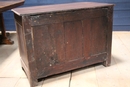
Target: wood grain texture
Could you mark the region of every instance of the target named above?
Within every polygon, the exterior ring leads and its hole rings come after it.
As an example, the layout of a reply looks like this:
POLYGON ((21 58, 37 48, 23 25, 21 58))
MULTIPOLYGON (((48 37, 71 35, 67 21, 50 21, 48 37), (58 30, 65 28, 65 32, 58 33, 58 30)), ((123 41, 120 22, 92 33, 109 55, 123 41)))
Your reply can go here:
POLYGON ((65 51, 66 55, 66 60, 64 61, 69 62, 74 61, 80 59, 78 58, 83 58, 82 51, 82 26, 81 28, 82 25, 80 21, 71 21, 73 22, 68 22, 64 24, 65 28, 65 41, 66 47, 65 51))
POLYGON ((91 47, 91 43, 89 43, 87 42, 91 40, 91 32, 90 34, 91 30, 91 19, 89 18, 90 19, 86 19, 82 21, 82 25, 83 31, 82 30, 83 36, 83 58, 84 56, 87 60, 91 55, 91 51, 90 53, 91 47))
POLYGON ((34 46, 35 54, 37 59, 37 63, 39 63, 42 65, 40 66, 38 66, 38 70, 42 70, 42 68, 44 72, 44 68, 41 66, 48 67, 49 67, 59 64, 64 63, 66 59, 65 58, 65 51, 64 36, 64 32, 63 25, 60 23, 56 23, 58 24, 52 24, 39 27, 35 27, 33 28, 34 36, 34 46), (40 47, 40 51, 39 48, 36 47, 38 46, 40 47), (39 61, 43 61, 44 62, 39 62, 39 61), (36 35, 39 34, 38 36, 36 35), (39 32, 40 30, 40 34, 39 32))
POLYGON ((91 45, 91 55, 100 53, 101 52, 105 52, 106 50, 106 44, 107 40, 106 42, 107 38, 107 37, 105 33, 106 33, 107 27, 105 26, 108 26, 104 23, 106 23, 106 19, 103 17, 99 18, 92 19, 91 24, 92 22, 91 27, 91 36, 92 34, 91 38, 91 42, 92 40, 91 45), (98 27, 95 27, 96 26, 98 27))

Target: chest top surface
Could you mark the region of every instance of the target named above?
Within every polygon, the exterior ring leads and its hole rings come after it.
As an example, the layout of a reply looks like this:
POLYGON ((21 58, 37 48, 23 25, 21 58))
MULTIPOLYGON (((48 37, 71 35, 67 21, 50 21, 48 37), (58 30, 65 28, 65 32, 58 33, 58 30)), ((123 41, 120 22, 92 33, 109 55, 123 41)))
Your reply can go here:
POLYGON ((104 3, 90 2, 78 2, 74 3, 70 3, 64 4, 48 5, 40 6, 27 7, 12 9, 12 11, 18 15, 22 16, 25 15, 34 15, 42 13, 49 13, 53 12, 66 11, 73 10, 84 9, 97 8, 102 7, 113 6, 113 4, 104 3))

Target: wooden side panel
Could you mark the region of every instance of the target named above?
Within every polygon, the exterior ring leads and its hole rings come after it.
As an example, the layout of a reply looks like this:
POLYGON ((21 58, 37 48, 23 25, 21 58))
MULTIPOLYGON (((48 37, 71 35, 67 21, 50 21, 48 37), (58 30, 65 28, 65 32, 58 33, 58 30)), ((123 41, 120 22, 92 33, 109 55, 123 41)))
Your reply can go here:
POLYGON ((52 47, 51 45, 50 38, 48 34, 48 27, 46 26, 43 26, 39 27, 33 27, 33 33, 34 47, 35 58, 37 62, 38 66, 37 64, 38 70, 42 68, 39 67, 43 66, 41 67, 45 67, 49 66, 50 62, 49 64, 49 54, 51 54, 51 51, 50 51, 52 47), (44 63, 42 63, 43 60, 44 63))
POLYGON ((26 66, 29 67, 28 65, 28 61, 26 53, 25 42, 25 40, 22 27, 19 23, 16 23, 16 28, 17 26, 16 30, 17 28, 18 39, 19 47, 20 55, 26 66))
POLYGON ((42 73, 43 75, 44 71, 45 73, 44 68, 48 67, 52 67, 52 66, 60 64, 64 62, 65 60, 65 50, 64 45, 65 47, 64 42, 64 33, 63 24, 59 23, 55 24, 53 24, 41 26, 33 27, 33 32, 34 44, 34 48, 36 60, 37 64, 38 64, 37 67, 39 71, 39 73, 42 73))
MULTIPOLYGON (((65 61, 66 60, 65 57, 65 49, 64 36, 64 29, 62 23, 57 23, 59 24, 55 24, 49 25, 49 33, 50 31, 51 38, 54 43, 53 45, 54 45, 56 50, 54 50, 54 54, 56 51, 58 59, 59 62, 56 63, 60 63, 61 61, 61 63, 65 61)), ((53 53, 52 52, 52 54, 53 54, 53 53)))
POLYGON ((107 32, 106 30, 107 34, 107 51, 108 55, 107 53, 107 58, 106 62, 104 62, 105 67, 106 66, 109 66, 111 62, 111 51, 112 37, 112 30, 113 16, 113 7, 108 7, 107 16, 107 26, 106 24, 107 28, 107 32))
POLYGON ((17 31, 18 43, 19 47, 20 55, 26 66, 26 67, 30 67, 28 65, 28 60, 26 52, 25 40, 23 27, 22 24, 22 17, 15 14, 14 13, 16 27, 17 31))
POLYGON ((26 69, 25 73, 26 72, 31 85, 31 87, 34 87, 32 86, 37 85, 38 80, 37 79, 37 70, 38 72, 36 65, 36 61, 34 53, 34 47, 33 43, 32 30, 29 22, 30 16, 23 16, 22 19, 23 29, 25 40, 24 39, 25 43, 26 53, 29 64, 29 67, 27 67, 28 69, 27 71, 26 66, 23 65, 25 64, 22 64, 24 69, 25 71, 26 69))
POLYGON ((83 55, 85 58, 86 59, 90 58, 91 54, 91 50, 90 52, 91 48, 91 19, 87 18, 89 19, 82 20, 83 32, 83 55))
POLYGON ((107 34, 106 30, 107 28, 106 23, 107 25, 106 18, 104 17, 99 17, 101 18, 96 18, 92 19, 92 23, 91 34, 92 38, 91 36, 91 55, 95 55, 100 54, 104 52, 106 52, 106 43, 107 45, 106 41, 107 39, 106 32, 107 34))
POLYGON ((71 21, 73 22, 68 22, 64 23, 65 33, 65 44, 66 44, 65 48, 66 58, 66 62, 69 62, 78 60, 79 58, 83 58, 82 55, 82 25, 81 21, 71 21))

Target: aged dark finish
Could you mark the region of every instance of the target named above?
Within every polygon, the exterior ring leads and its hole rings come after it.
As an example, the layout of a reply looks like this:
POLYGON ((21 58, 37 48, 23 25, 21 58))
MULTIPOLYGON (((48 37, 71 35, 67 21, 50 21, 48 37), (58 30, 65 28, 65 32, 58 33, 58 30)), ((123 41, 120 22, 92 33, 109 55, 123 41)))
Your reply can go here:
POLYGON ((1 32, 0 39, 0 44, 13 44, 14 42, 10 40, 7 36, 5 29, 3 16, 2 12, 9 10, 18 6, 22 5, 24 2, 23 0, 17 1, 16 0, 14 1, 8 0, 10 1, 1 0, 3 1, 0 0, 0 28, 1 32))
POLYGON ((113 5, 111 4, 98 3, 86 2, 82 2, 80 3, 75 3, 56 5, 40 6, 23 8, 13 9, 13 10, 15 14, 15 18, 18 36, 19 45, 21 58, 22 66, 26 73, 29 79, 31 86, 32 87, 34 87, 37 83, 39 78, 41 78, 56 74, 75 69, 87 66, 92 64, 99 63, 103 63, 104 66, 109 66, 111 61, 111 50, 112 28, 112 23, 113 5))

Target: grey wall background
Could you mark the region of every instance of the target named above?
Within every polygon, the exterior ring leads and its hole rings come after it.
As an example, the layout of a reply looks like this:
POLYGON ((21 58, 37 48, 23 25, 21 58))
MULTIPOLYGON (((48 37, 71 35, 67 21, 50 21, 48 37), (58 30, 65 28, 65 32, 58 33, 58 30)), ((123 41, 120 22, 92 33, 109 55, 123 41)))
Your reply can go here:
MULTIPOLYGON (((114 10, 113 21, 113 30, 118 31, 120 30, 127 31, 127 30, 130 31, 130 0, 25 0, 25 2, 23 6, 21 7, 32 6, 42 5, 57 4, 63 3, 78 2, 97 2, 110 3, 115 4, 114 10)), ((11 11, 7 11, 5 12, 4 13, 4 18, 5 22, 6 30, 11 31, 15 31, 15 26, 14 22, 13 13, 11 11)))

